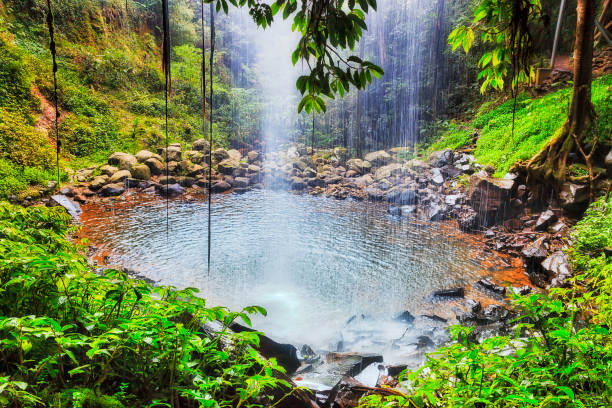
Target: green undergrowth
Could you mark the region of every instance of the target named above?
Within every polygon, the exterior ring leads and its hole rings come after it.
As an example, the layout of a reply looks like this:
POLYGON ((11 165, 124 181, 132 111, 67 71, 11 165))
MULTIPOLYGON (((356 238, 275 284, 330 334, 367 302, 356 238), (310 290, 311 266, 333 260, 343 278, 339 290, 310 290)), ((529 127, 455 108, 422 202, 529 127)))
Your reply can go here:
MULTIPOLYGON (((478 162, 485 165, 492 165, 496 170, 496 176, 503 176, 517 161, 530 159, 560 130, 566 119, 572 92, 571 86, 534 99, 524 92, 517 97, 514 136, 512 132, 512 124, 514 100, 510 99, 500 105, 490 102, 483 104, 476 114, 472 122, 463 124, 451 123, 436 142, 432 144, 428 151, 450 148, 454 149, 471 143, 471 136, 475 131, 480 133, 475 146, 474 154, 478 162)), ((600 139, 610 139, 612 134, 612 75, 606 75, 592 81, 592 100, 597 114, 596 131, 600 139)))
POLYGON ((65 238, 74 230, 69 224, 69 217, 62 208, 31 207, 23 209, 0 201, 0 406, 21 407, 157 407, 184 406, 219 407, 256 407, 273 405, 283 394, 287 383, 275 377, 274 372, 283 370, 272 360, 264 360, 253 349, 260 339, 256 333, 234 334, 225 329, 236 318, 250 324, 249 314, 266 312, 261 307, 248 307, 237 314, 221 307, 207 307, 205 300, 196 296, 197 290, 190 288, 180 290, 170 287, 156 287, 128 278, 123 272, 108 269, 101 274, 93 273, 84 255, 84 249, 65 238), (214 320, 221 322, 218 332, 206 334, 201 325, 214 320))
POLYGON ((568 288, 554 289, 547 294, 535 294, 514 298, 513 307, 518 316, 514 321, 514 331, 511 335, 490 337, 479 344, 472 341, 470 335, 474 328, 458 326, 452 328, 454 342, 429 355, 426 364, 418 370, 404 372, 400 378, 402 386, 409 391, 407 395, 390 397, 368 396, 361 401, 360 408, 423 407, 497 407, 501 408, 520 407, 612 407, 612 345, 612 257, 610 253, 612 242, 612 198, 605 204, 602 198, 590 206, 584 217, 573 229, 572 238, 573 244, 567 253, 575 271, 568 288))

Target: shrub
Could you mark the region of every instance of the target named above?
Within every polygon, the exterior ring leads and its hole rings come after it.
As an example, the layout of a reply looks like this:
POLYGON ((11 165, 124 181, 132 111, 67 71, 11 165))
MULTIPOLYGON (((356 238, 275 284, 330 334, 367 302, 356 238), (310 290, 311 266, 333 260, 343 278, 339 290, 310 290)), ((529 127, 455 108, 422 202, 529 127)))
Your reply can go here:
POLYGON ((109 270, 100 275, 92 273, 82 250, 65 238, 71 220, 62 208, 37 207, 23 208, 0 203, 0 338, 3 374, 0 378, 0 405, 5 406, 105 406, 163 406, 258 407, 272 405, 273 388, 285 389, 289 384, 274 377, 274 370, 283 371, 273 360, 264 360, 251 348, 260 341, 257 333, 234 334, 226 329, 233 320, 241 319, 250 325, 249 313, 266 313, 261 307, 248 307, 236 314, 221 307, 205 307, 205 300, 195 296, 196 290, 192 288, 181 290, 169 287, 153 287, 143 282, 130 279, 121 271, 109 270), (219 321, 219 328, 206 333, 201 324, 219 321))
POLYGON ((0 108, 0 157, 7 159, 20 166, 26 166, 48 168, 52 166, 54 156, 53 151, 45 135, 34 129, 22 115, 8 110, 4 108, 0 108))
POLYGON ((35 109, 39 106, 38 103, 31 93, 32 79, 25 64, 22 52, 16 47, 12 45, 5 39, 3 34, 0 34, 0 107, 10 108, 12 110, 18 111, 31 123, 30 111, 35 109))
POLYGON ((120 140, 119 126, 115 120, 102 116, 87 117, 80 115, 68 115, 62 122, 60 126, 60 136, 63 141, 63 147, 65 151, 78 157, 82 157, 91 155, 97 152, 104 152, 119 144, 120 140))
MULTIPOLYGON (((47 181, 56 179, 56 175, 55 170, 45 170, 37 168, 27 167, 20 167, 11 162, 4 159, 0 159, 0 199, 8 199, 12 195, 21 196, 30 186, 39 185, 44 185, 47 181)), ((61 174, 62 178, 65 178, 65 174, 61 174)))

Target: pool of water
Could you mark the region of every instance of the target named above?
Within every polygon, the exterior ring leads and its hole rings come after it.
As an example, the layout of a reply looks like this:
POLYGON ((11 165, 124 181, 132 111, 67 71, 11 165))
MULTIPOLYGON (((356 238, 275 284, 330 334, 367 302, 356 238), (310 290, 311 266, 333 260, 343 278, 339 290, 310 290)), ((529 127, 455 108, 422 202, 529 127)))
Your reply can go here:
POLYGON ((400 350, 398 338, 409 343, 424 333, 432 337, 438 331, 439 322, 423 323, 418 330, 392 320, 398 313, 407 310, 417 317, 421 314, 452 315, 453 302, 434 303, 429 296, 436 289, 469 285, 481 277, 495 272, 484 268, 478 260, 483 251, 480 243, 458 237, 451 226, 443 224, 424 224, 412 219, 394 217, 387 214, 385 205, 264 190, 239 194, 213 196, 211 270, 207 271, 207 203, 203 200, 173 200, 169 202, 169 230, 166 229, 166 202, 147 194, 132 195, 123 200, 114 200, 86 205, 82 216, 83 234, 98 248, 108 264, 120 264, 162 284, 198 288, 210 304, 221 304, 235 309, 248 305, 260 305, 268 309, 268 317, 255 319, 254 326, 277 340, 327 350, 345 349, 387 353, 400 350), (356 315, 360 317, 347 326, 347 320, 356 315))

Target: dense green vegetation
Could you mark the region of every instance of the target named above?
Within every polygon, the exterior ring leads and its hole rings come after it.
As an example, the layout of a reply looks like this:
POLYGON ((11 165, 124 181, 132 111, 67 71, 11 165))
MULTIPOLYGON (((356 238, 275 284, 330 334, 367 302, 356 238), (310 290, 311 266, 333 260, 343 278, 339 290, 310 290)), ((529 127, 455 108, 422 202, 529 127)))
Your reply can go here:
POLYGON ((286 391, 287 382, 275 378, 274 372, 283 370, 272 361, 264 360, 252 348, 260 339, 255 333, 232 334, 225 328, 238 317, 249 324, 249 313, 266 313, 261 307, 249 307, 237 314, 220 307, 207 308, 205 300, 197 297, 194 289, 177 290, 170 287, 156 287, 130 279, 121 271, 107 270, 100 274, 93 273, 81 248, 65 238, 74 229, 69 224, 70 217, 61 208, 19 207, 0 202, 0 374, 0 405, 14 407, 148 407, 175 406, 179 402, 194 401, 195 406, 218 407, 251 407, 271 404, 275 402, 273 388, 286 391), (205 333, 202 325, 213 320, 224 322, 219 332, 205 333))
POLYGON ((609 407, 612 400, 612 335, 609 330, 612 325, 612 257, 610 253, 612 242, 612 198, 606 203, 602 198, 591 205, 584 218, 575 227, 572 234, 573 246, 568 252, 574 268, 575 275, 569 288, 553 289, 547 294, 534 294, 514 299, 514 306, 518 316, 515 320, 515 331, 512 335, 491 337, 478 344, 471 340, 470 333, 474 328, 456 326, 452 331, 456 342, 431 354, 425 365, 417 371, 404 373, 401 382, 411 392, 405 397, 391 397, 369 396, 362 401, 361 408, 388 407, 530 407, 609 407))
MULTIPOLYGON (((430 147, 430 151, 448 148, 456 148, 473 143, 473 132, 480 132, 475 146, 474 155, 480 163, 495 166, 497 176, 503 176, 518 160, 528 160, 538 152, 554 134, 560 130, 567 116, 567 109, 571 95, 571 88, 564 88, 540 97, 530 97, 526 92, 519 95, 517 101, 514 134, 512 132, 512 126, 514 99, 509 99, 500 104, 484 103, 475 114, 473 121, 463 124, 451 123, 438 141, 434 142, 430 147)), ((594 80, 592 90, 592 100, 598 116, 596 131, 600 139, 610 139, 612 132, 612 75, 607 75, 594 80)))

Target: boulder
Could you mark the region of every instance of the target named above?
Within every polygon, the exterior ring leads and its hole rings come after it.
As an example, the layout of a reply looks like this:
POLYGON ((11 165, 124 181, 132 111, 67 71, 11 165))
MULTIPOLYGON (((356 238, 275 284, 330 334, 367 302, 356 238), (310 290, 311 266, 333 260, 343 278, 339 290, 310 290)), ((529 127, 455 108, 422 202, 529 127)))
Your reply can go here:
POLYGON ((239 169, 240 167, 239 163, 231 159, 226 159, 219 162, 218 167, 218 171, 223 174, 227 175, 231 175, 233 174, 235 170, 239 169))
POLYGON ((527 259, 536 261, 540 262, 545 259, 548 255, 548 251, 546 245, 546 237, 541 237, 538 239, 528 244, 524 247, 522 251, 522 255, 527 259))
POLYGON ((190 188, 195 184, 196 180, 194 177, 184 176, 182 176, 177 178, 178 183, 181 187, 190 188))
POLYGON ((417 159, 412 159, 405 163, 406 167, 420 173, 424 172, 430 169, 431 167, 429 164, 421 160, 417 159))
POLYGON ((364 174, 368 173, 371 169, 372 168, 372 164, 368 161, 367 161, 360 159, 354 158, 356 159, 351 159, 347 161, 347 165, 349 169, 354 171, 360 174, 364 174))
POLYGON ((402 312, 394 318, 394 320, 406 323, 411 324, 414 322, 415 318, 408 310, 402 312))
POLYGON ((192 146, 192 150, 195 151, 203 152, 207 152, 210 150, 210 146, 209 141, 203 138, 202 138, 193 142, 192 146))
POLYGON ((487 278, 483 278, 476 282, 477 286, 478 286, 486 290, 496 294, 498 295, 505 296, 506 294, 506 288, 496 284, 494 282, 487 278))
POLYGON ((365 155, 364 159, 372 164, 373 166, 378 167, 388 164, 393 160, 391 156, 387 152, 383 150, 378 150, 380 151, 371 152, 365 155))
POLYGON ((161 195, 163 196, 172 197, 184 194, 185 193, 185 189, 181 186, 178 184, 165 184, 163 185, 159 184, 161 185, 156 185, 156 192, 161 195))
POLYGON ((573 272, 572 266, 571 266, 566 255, 563 251, 556 251, 548 257, 541 263, 542 267, 548 274, 548 276, 553 277, 551 284, 552 287, 558 287, 563 286, 568 278, 572 276, 573 272))
POLYGON ((402 165, 398 163, 394 163, 378 168, 375 173, 375 179, 378 180, 384 179, 393 176, 398 176, 402 175, 403 171, 402 165))
POLYGON ((444 178, 440 169, 438 168, 433 168, 431 172, 431 177, 430 181, 435 185, 439 185, 438 186, 443 184, 445 179, 444 178))
POLYGON ((389 190, 386 195, 386 199, 388 202, 395 203, 401 205, 406 205, 415 204, 417 201, 417 192, 412 189, 405 189, 400 187, 389 190))
POLYGON ((149 168, 152 175, 158 175, 162 174, 163 171, 164 173, 165 168, 162 162, 159 160, 153 157, 149 158, 150 159, 145 160, 145 166, 146 164, 149 168))
POLYGON ((46 206, 53 207, 60 206, 64 208, 69 215, 74 219, 78 219, 82 211, 79 204, 66 196, 61 194, 51 196, 46 206))
MULTIPOLYGON (((256 348, 261 355, 268 359, 275 358, 280 366, 282 366, 287 372, 287 374, 292 374, 299 368, 301 364, 297 356, 297 350, 292 344, 281 344, 260 333, 256 333, 259 338, 258 346, 256 348)), ((235 322, 230 324, 229 328, 236 333, 247 332, 256 332, 255 330, 241 325, 235 322)))
POLYGON ((188 150, 183 153, 184 158, 193 163, 201 163, 204 157, 204 154, 200 151, 190 150, 188 150))
POLYGON ((366 175, 359 177, 355 179, 354 183, 356 186, 364 188, 368 186, 373 183, 373 179, 370 174, 366 174, 366 175))
POLYGON ((127 153, 119 152, 115 152, 109 156, 108 160, 108 164, 114 166, 118 167, 119 170, 126 170, 131 171, 134 166, 138 163, 137 159, 132 155, 127 153))
POLYGON ((452 165, 446 165, 442 167, 441 166, 440 171, 441 173, 446 180, 453 179, 461 174, 462 174, 462 170, 452 165))
POLYGON ((103 196, 107 197, 114 196, 118 196, 124 193, 125 191, 124 184, 122 183, 119 183, 115 184, 108 184, 101 188, 100 193, 103 196))
POLYGON ((453 163, 453 159, 454 155, 452 149, 444 149, 446 150, 432 152, 429 157, 428 161, 432 167, 438 168, 442 167, 446 165, 450 165, 453 163))
POLYGON ((164 174, 166 171, 167 168, 168 173, 173 174, 174 174, 178 173, 181 169, 180 163, 176 161, 170 161, 168 162, 167 162, 165 167, 164 170, 164 174))
POLYGON ((308 164, 305 161, 301 160, 296 160, 293 164, 293 168, 298 169, 303 172, 304 171, 308 168, 308 164))
POLYGON ((326 185, 325 180, 318 178, 315 177, 307 179, 307 182, 308 186, 313 187, 323 187, 326 185))
POLYGON ((587 185, 580 185, 568 182, 563 184, 559 193, 559 198, 562 208, 571 212, 580 212, 587 207, 589 198, 587 185))
POLYGON ((374 187, 368 187, 366 190, 369 199, 375 201, 381 201, 385 198, 385 194, 381 189, 374 187))
POLYGON ((117 183, 122 182, 126 179, 132 177, 132 175, 130 171, 126 170, 119 170, 111 176, 109 182, 112 183, 117 183))
POLYGON ((249 164, 247 168, 248 173, 252 173, 256 174, 261 172, 261 167, 253 164, 249 164))
POLYGON ((431 221, 440 221, 445 219, 447 215, 447 208, 444 204, 432 202, 426 207, 425 212, 427 218, 431 221))
POLYGON ((224 181, 220 181, 216 183, 214 183, 211 187, 211 192, 214 193, 220 193, 225 192, 231 189, 231 185, 228 182, 224 181))
POLYGON ((88 188, 94 191, 98 190, 108 183, 109 179, 109 176, 105 175, 99 175, 101 176, 96 176, 90 183, 88 188))
POLYGON ((151 177, 151 171, 149 167, 145 164, 140 164, 133 167, 132 174, 133 178, 140 180, 149 180, 151 177))
POLYGON ((228 153, 225 149, 221 148, 218 148, 212 152, 212 157, 214 161, 214 162, 219 163, 224 160, 229 159, 230 157, 228 153))
POLYGON ((137 160, 139 163, 143 163, 148 159, 152 157, 155 154, 147 150, 139 150, 141 151, 137 152, 135 156, 137 160))
POLYGON ((143 183, 143 181, 135 178, 128 178, 124 180, 124 184, 126 188, 136 188, 140 187, 141 183, 143 183))
POLYGON ((159 183, 163 185, 170 184, 175 184, 177 181, 175 177, 173 176, 163 176, 159 178, 159 183))
POLYGON ((231 159, 237 162, 238 162, 242 159, 242 155, 241 154, 238 150, 234 149, 231 149, 227 151, 230 158, 231 159))
POLYGON ((303 190, 305 189, 307 185, 305 181, 302 178, 298 177, 292 177, 291 180, 291 189, 296 190, 303 190))
POLYGON ((170 162, 174 161, 175 162, 180 162, 182 159, 182 151, 180 145, 173 144, 168 147, 167 152, 165 148, 157 148, 158 153, 163 159, 165 161, 170 162))
POLYGON ((105 165, 100 168, 100 172, 104 175, 110 177, 118 171, 120 170, 117 167, 109 165, 105 165))
POLYGON ((260 157, 260 153, 256 151, 249 151, 247 154, 248 163, 254 163, 258 161, 260 157))
POLYGON ((94 168, 82 169, 77 172, 76 176, 76 180, 79 182, 84 182, 92 177, 95 167, 94 168))
POLYGON ((249 179, 244 177, 236 177, 233 182, 232 186, 235 188, 244 188, 248 187, 249 183, 249 179))
POLYGON ((507 319, 510 313, 506 308, 502 306, 497 304, 487 306, 483 311, 483 316, 491 322, 496 322, 507 319))
POLYGON ((191 177, 196 177, 202 174, 206 169, 206 168, 200 165, 191 163, 190 164, 186 170, 186 174, 191 177))
POLYGON ((541 213, 536 222, 534 230, 539 231, 546 231, 548 228, 550 226, 558 220, 557 215, 553 211, 549 209, 541 213))
POLYGON ((307 167, 303 172, 304 177, 311 178, 316 177, 317 175, 316 171, 309 167, 307 167))
POLYGON ((469 181, 471 185, 469 194, 470 200, 470 205, 479 216, 481 223, 486 226, 493 225, 494 223, 512 215, 508 205, 510 200, 515 182, 510 179, 496 179, 484 176, 479 173, 472 176, 469 181))

